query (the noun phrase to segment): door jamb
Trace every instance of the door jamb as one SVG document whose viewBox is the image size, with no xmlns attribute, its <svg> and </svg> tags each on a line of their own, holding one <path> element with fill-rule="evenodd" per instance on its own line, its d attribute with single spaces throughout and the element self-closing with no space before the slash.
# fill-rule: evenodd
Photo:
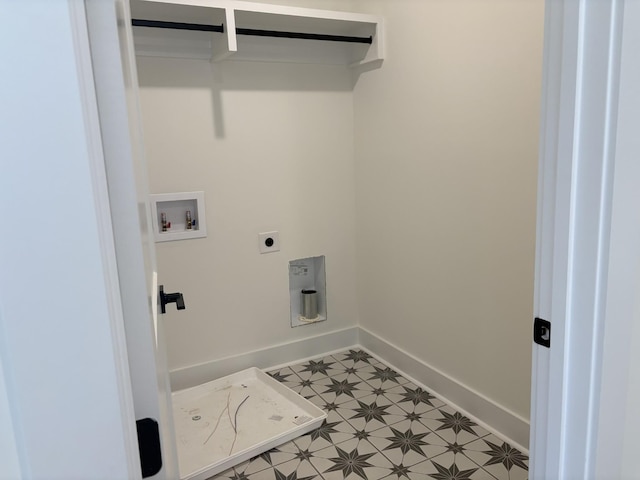
<svg viewBox="0 0 640 480">
<path fill-rule="evenodd" d="M 608 259 L 620 63 L 621 38 L 624 0 L 605 2 L 547 0 L 545 16 L 545 50 L 540 152 L 534 316 L 552 321 L 551 350 L 535 345 L 533 350 L 530 461 L 530 478 L 592 478 L 595 470 L 602 350 L 607 288 Z"/>
<path fill-rule="evenodd" d="M 141 479 L 141 469 L 133 399 L 129 369 L 129 365 L 119 281 L 108 191 L 101 131 L 98 111 L 85 9 L 84 2 L 69 1 L 70 20 L 78 74 L 85 126 L 86 138 L 90 150 L 88 155 L 100 242 L 100 248 L 105 275 L 106 296 L 114 356 L 123 431 L 127 463 L 128 478 Z"/>
</svg>

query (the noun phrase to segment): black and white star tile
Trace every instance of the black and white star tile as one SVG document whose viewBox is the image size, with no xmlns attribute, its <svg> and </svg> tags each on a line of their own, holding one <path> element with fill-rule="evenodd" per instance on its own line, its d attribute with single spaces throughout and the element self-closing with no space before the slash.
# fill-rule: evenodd
<svg viewBox="0 0 640 480">
<path fill-rule="evenodd" d="M 351 350 L 268 372 L 271 376 L 326 411 L 329 415 L 319 428 L 213 477 L 217 480 L 429 480 L 526 480 L 528 476 L 528 457 L 437 398 L 424 388 L 416 385 L 365 351 Z"/>
</svg>

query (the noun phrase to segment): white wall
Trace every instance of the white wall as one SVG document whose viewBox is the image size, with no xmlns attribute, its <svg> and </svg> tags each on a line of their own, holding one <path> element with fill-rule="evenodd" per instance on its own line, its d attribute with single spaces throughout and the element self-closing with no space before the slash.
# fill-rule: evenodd
<svg viewBox="0 0 640 480">
<path fill-rule="evenodd" d="M 640 426 L 640 214 L 638 208 L 640 197 L 638 186 L 640 179 L 640 163 L 637 156 L 640 151 L 640 139 L 636 133 L 640 115 L 640 63 L 637 53 L 637 46 L 640 41 L 640 32 L 635 27 L 640 19 L 640 4 L 629 0 L 625 5 L 624 12 L 616 150 L 607 294 L 606 317 L 603 347 L 602 382 L 600 401 L 596 471 L 596 478 L 634 479 L 638 477 L 637 460 L 640 443 L 637 433 Z"/>
<path fill-rule="evenodd" d="M 357 318 L 355 280 L 355 206 L 353 150 L 353 104 L 349 70 L 343 67 L 235 62 L 212 64 L 207 61 L 138 58 L 142 110 L 152 193 L 205 190 L 208 238 L 157 244 L 159 276 L 166 292 L 183 291 L 187 310 L 178 312 L 170 305 L 166 317 L 170 369 L 176 369 L 355 325 Z M 289 310 L 288 260 L 326 254 L 328 321 L 291 329 Z M 258 253 L 258 232 L 280 231 L 281 251 L 264 255 Z"/>
<path fill-rule="evenodd" d="M 365 3 L 386 18 L 387 56 L 382 69 L 361 75 L 355 91 L 358 287 L 361 325 L 514 413 L 529 418 L 531 337 L 535 236 L 535 202 L 543 24 L 543 0 L 503 1 L 445 1 L 402 0 Z"/>
<path fill-rule="evenodd" d="M 16 440 L 22 478 L 44 479 L 135 478 L 139 471 L 135 450 L 135 425 L 130 402 L 126 410 L 126 364 L 119 355 L 114 324 L 109 274 L 114 272 L 114 256 L 107 257 L 105 245 L 108 241 L 108 210 L 97 208 L 99 200 L 107 204 L 105 180 L 99 175 L 100 141 L 94 136 L 99 130 L 90 92 L 92 81 L 88 60 L 88 40 L 82 34 L 83 13 L 81 2 L 0 1 L 0 17 L 12 19 L 0 30 L 0 74 L 3 84 L 0 94 L 0 210 L 2 247 L 0 251 L 0 361 Z M 5 464 L 0 465 L 0 476 L 5 473 Z"/>
<path fill-rule="evenodd" d="M 640 423 L 640 218 L 638 208 L 640 201 L 637 185 L 640 180 L 640 164 L 637 159 L 640 148 L 640 139 L 637 134 L 637 126 L 640 119 L 640 62 L 637 55 L 637 46 L 640 39 L 640 32 L 635 27 L 640 19 L 640 3 L 627 0 L 625 7 L 620 102 L 619 134 L 617 148 L 615 187 L 618 196 L 614 198 L 614 207 L 620 214 L 619 218 L 614 217 L 617 239 L 621 243 L 617 266 L 621 269 L 618 279 L 622 282 L 621 289 L 626 295 L 622 304 L 631 330 L 628 363 L 629 367 L 628 388 L 624 410 L 626 414 L 623 424 L 622 465 L 620 478 L 631 479 L 637 476 L 637 453 L 640 449 L 640 439 L 637 434 Z M 620 370 L 624 371 L 623 365 L 614 363 L 606 373 L 612 376 L 618 375 Z M 603 404 L 603 411 L 615 414 L 615 405 Z M 620 344 L 613 343 L 608 345 L 614 355 Z M 619 424 L 620 417 L 614 419 L 603 415 L 605 422 L 608 418 Z M 615 311 L 607 321 L 612 321 L 617 318 Z M 609 438 L 603 434 L 603 444 Z"/>
<path fill-rule="evenodd" d="M 209 238 L 158 245 L 159 270 L 167 290 L 184 292 L 188 310 L 167 313 L 170 368 L 180 368 L 356 324 L 359 316 L 361 325 L 518 415 L 529 418 L 531 320 L 535 237 L 535 200 L 543 21 L 543 1 L 403 1 L 351 2 L 353 9 L 384 14 L 387 24 L 388 54 L 382 69 L 361 74 L 353 91 L 347 71 L 339 67 L 225 62 L 217 65 L 199 61 L 139 58 L 142 105 L 152 192 L 205 190 Z M 291 330 L 288 325 L 287 261 L 296 257 L 327 254 L 329 322 Z M 280 230 L 283 252 L 262 256 L 257 254 L 257 232 Z M 323 2 L 294 2 L 302 6 L 336 8 Z M 356 258 L 358 291 L 356 307 Z"/>
<path fill-rule="evenodd" d="M 21 477 L 21 470 L 18 453 L 17 444 L 13 424 L 11 408 L 8 391 L 4 375 L 2 358 L 0 355 L 0 424 L 2 427 L 0 430 L 0 479 L 16 479 Z M 2 323 L 0 318 L 0 324 Z"/>
</svg>

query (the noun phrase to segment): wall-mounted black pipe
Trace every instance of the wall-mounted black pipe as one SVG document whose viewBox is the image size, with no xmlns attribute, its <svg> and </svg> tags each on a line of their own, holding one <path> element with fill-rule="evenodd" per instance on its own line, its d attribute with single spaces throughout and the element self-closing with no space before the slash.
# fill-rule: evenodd
<svg viewBox="0 0 640 480">
<path fill-rule="evenodd" d="M 269 37 L 302 39 L 340 42 L 355 43 L 372 44 L 372 37 L 362 37 L 320 34 L 293 32 L 241 28 L 237 28 L 235 32 L 239 35 L 260 36 Z M 134 26 L 173 29 L 215 32 L 224 33 L 224 25 L 210 25 L 161 21 L 133 19 L 131 24 Z"/>
</svg>

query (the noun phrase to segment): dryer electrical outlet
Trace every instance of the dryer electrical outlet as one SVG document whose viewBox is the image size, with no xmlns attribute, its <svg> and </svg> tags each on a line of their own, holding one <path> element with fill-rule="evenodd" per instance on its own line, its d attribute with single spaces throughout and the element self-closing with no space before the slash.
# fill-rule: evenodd
<svg viewBox="0 0 640 480">
<path fill-rule="evenodd" d="M 276 252 L 280 250 L 279 232 L 275 231 L 270 232 L 258 233 L 259 241 L 259 250 L 261 254 L 268 253 Z"/>
</svg>

